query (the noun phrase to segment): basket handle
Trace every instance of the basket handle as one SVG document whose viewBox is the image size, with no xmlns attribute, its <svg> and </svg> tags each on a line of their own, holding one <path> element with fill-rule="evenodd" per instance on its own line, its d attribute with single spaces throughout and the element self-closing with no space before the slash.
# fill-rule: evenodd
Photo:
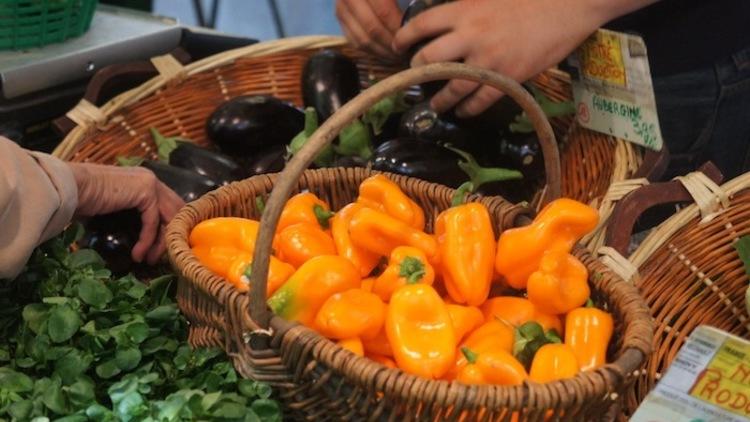
<svg viewBox="0 0 750 422">
<path fill-rule="evenodd" d="M 277 178 L 261 218 L 260 228 L 254 253 L 250 293 L 250 317 L 262 328 L 268 327 L 272 315 L 266 304 L 266 283 L 273 236 L 282 210 L 293 189 L 300 177 L 320 151 L 332 141 L 343 128 L 384 97 L 414 85 L 430 81 L 450 79 L 465 79 L 489 85 L 509 95 L 519 104 L 529 117 L 538 135 L 544 158 L 547 182 L 545 198 L 551 199 L 560 197 L 561 187 L 560 159 L 555 137 L 549 122 L 541 109 L 530 94 L 511 78 L 486 70 L 459 63 L 437 63 L 403 71 L 379 82 L 350 101 L 335 113 L 311 136 L 306 144 L 289 162 Z"/>
<path fill-rule="evenodd" d="M 691 194 L 679 180 L 672 180 L 667 182 L 657 183 L 643 186 L 624 196 L 615 207 L 609 220 L 604 244 L 611 247 L 625 257 L 630 242 L 633 228 L 636 222 L 645 211 L 656 206 L 684 202 L 693 202 L 694 200 Z M 718 184 L 722 182 L 723 176 L 719 169 L 710 161 L 702 165 L 698 170 L 714 182 Z"/>
</svg>

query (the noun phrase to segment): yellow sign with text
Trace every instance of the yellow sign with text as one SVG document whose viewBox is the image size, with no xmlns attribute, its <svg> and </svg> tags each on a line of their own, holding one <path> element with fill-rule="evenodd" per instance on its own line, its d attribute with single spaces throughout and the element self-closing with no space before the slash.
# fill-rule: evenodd
<svg viewBox="0 0 750 422">
<path fill-rule="evenodd" d="M 618 86 L 622 87 L 626 87 L 626 72 L 623 57 L 621 39 L 617 34 L 603 31 L 598 31 L 586 40 L 581 47 L 581 65 L 584 76 L 590 79 L 598 80 Z"/>
<path fill-rule="evenodd" d="M 731 338 L 727 338 L 709 364 L 701 373 L 692 387 L 689 394 L 696 398 L 715 405 L 736 414 L 746 417 L 750 417 L 750 345 Z"/>
</svg>

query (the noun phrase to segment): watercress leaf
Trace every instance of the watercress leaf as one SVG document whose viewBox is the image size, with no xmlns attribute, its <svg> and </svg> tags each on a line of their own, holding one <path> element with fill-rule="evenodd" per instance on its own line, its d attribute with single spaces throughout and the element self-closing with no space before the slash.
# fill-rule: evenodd
<svg viewBox="0 0 750 422">
<path fill-rule="evenodd" d="M 259 399 L 252 402 L 251 408 L 262 420 L 267 421 L 276 420 L 280 420 L 281 414 L 281 410 L 277 402 L 273 400 L 267 399 Z"/>
<path fill-rule="evenodd" d="M 89 278 L 84 278 L 78 286 L 78 296 L 86 303 L 97 308 L 102 308 L 110 302 L 113 298 L 112 293 L 102 281 Z"/>
<path fill-rule="evenodd" d="M 139 420 L 139 418 L 147 413 L 148 409 L 144 399 L 139 393 L 134 391 L 124 396 L 121 401 L 118 402 L 114 410 L 116 415 L 123 421 L 126 422 L 133 420 Z"/>
<path fill-rule="evenodd" d="M 44 321 L 46 323 L 49 313 L 49 306 L 42 303 L 33 303 L 25 306 L 22 313 L 23 319 L 29 327 L 35 334 L 39 334 L 42 330 Z"/>
<path fill-rule="evenodd" d="M 176 304 L 169 304 L 165 305 L 162 305 L 155 308 L 146 313 L 145 317 L 150 320 L 159 321 L 172 321 L 176 319 L 179 314 L 179 311 Z"/>
<path fill-rule="evenodd" d="M 179 392 L 167 397 L 164 401 L 160 402 L 156 405 L 158 412 L 156 416 L 158 421 L 175 421 L 180 420 L 179 416 L 188 401 L 189 397 Z"/>
<path fill-rule="evenodd" d="M 149 339 L 142 343 L 141 350 L 144 355 L 149 355 L 165 349 L 170 339 L 164 336 L 157 336 Z"/>
<path fill-rule="evenodd" d="M 95 372 L 99 377 L 104 379 L 108 379 L 113 377 L 121 372 L 121 370 L 114 359 L 104 362 L 96 367 Z"/>
<path fill-rule="evenodd" d="M 63 387 L 71 404 L 76 408 L 85 408 L 95 402 L 95 395 L 94 390 L 96 387 L 91 381 L 85 378 L 81 377 L 74 383 L 68 387 Z"/>
<path fill-rule="evenodd" d="M 163 304 L 172 283 L 174 279 L 174 275 L 168 274 L 156 278 L 151 280 L 148 287 L 151 295 L 152 301 L 158 304 Z"/>
<path fill-rule="evenodd" d="M 33 408 L 33 404 L 31 400 L 21 400 L 10 405 L 7 411 L 10 416 L 17 420 L 28 420 L 31 415 Z"/>
<path fill-rule="evenodd" d="M 0 367 L 0 390 L 4 390 L 10 392 L 27 392 L 32 390 L 35 382 L 29 377 L 23 373 L 17 372 L 8 367 Z"/>
<path fill-rule="evenodd" d="M 50 422 L 50 419 L 47 417 L 41 416 L 39 416 L 34 418 L 29 422 Z"/>
<path fill-rule="evenodd" d="M 110 396 L 110 400 L 114 403 L 118 403 L 120 401 L 126 396 L 132 392 L 137 391 L 138 385 L 138 381 L 137 377 L 131 374 L 124 377 L 118 382 L 112 384 L 108 390 L 108 395 Z"/>
<path fill-rule="evenodd" d="M 270 398 L 273 392 L 272 388 L 268 385 L 263 383 L 257 383 L 256 388 L 257 395 L 262 399 L 265 399 Z"/>
<path fill-rule="evenodd" d="M 118 165 L 124 167 L 135 167 L 140 165 L 145 159 L 141 157 L 135 157 L 117 156 L 116 159 Z"/>
<path fill-rule="evenodd" d="M 15 361 L 17 367 L 23 369 L 28 369 L 33 367 L 36 365 L 36 361 L 34 359 L 26 357 L 27 358 L 24 358 L 16 359 L 16 363 Z"/>
<path fill-rule="evenodd" d="M 139 382 L 141 384 L 147 384 L 152 383 L 158 380 L 159 380 L 159 374 L 155 373 L 152 372 L 140 377 Z"/>
<path fill-rule="evenodd" d="M 10 351 L 4 348 L 0 348 L 0 362 L 6 362 L 10 360 L 11 358 Z"/>
<path fill-rule="evenodd" d="M 120 369 L 125 371 L 129 371 L 135 368 L 140 363 L 141 359 L 141 352 L 136 348 L 129 348 L 127 349 L 121 349 L 117 350 L 115 358 L 117 365 Z"/>
<path fill-rule="evenodd" d="M 43 303 L 51 305 L 58 305 L 67 304 L 71 303 L 71 299 L 67 297 L 59 296 L 47 296 L 42 299 Z"/>
<path fill-rule="evenodd" d="M 88 369 L 93 361 L 93 357 L 90 355 L 75 349 L 70 351 L 55 361 L 55 374 L 61 377 L 64 384 L 69 384 L 71 383 Z"/>
<path fill-rule="evenodd" d="M 246 397 L 250 398 L 254 398 L 257 394 L 257 387 L 260 383 L 247 379 L 240 379 L 237 383 L 237 388 L 240 393 Z"/>
<path fill-rule="evenodd" d="M 59 380 L 53 380 L 47 387 L 44 392 L 42 398 L 44 404 L 47 408 L 60 415 L 64 415 L 68 414 L 68 408 Z"/>
<path fill-rule="evenodd" d="M 97 422 L 108 422 L 116 420 L 115 419 L 114 415 L 110 410 L 103 406 L 97 403 L 90 406 L 86 409 L 85 413 L 88 418 L 92 421 Z"/>
<path fill-rule="evenodd" d="M 140 299 L 146 294 L 147 290 L 146 285 L 140 282 L 136 282 L 127 290 L 126 294 L 130 297 L 134 299 Z"/>
<path fill-rule="evenodd" d="M 79 314 L 67 304 L 65 305 L 59 305 L 51 310 L 48 325 L 48 333 L 51 340 L 56 343 L 67 341 L 77 332 L 81 325 L 81 320 Z"/>
<path fill-rule="evenodd" d="M 79 240 L 83 237 L 85 231 L 83 225 L 79 223 L 74 223 L 69 225 L 61 235 L 62 243 L 66 245 L 70 245 Z"/>
<path fill-rule="evenodd" d="M 103 268 L 105 264 L 103 260 L 96 251 L 89 249 L 81 249 L 71 254 L 68 258 L 68 266 L 73 269 L 79 269 L 84 267 Z"/>
<path fill-rule="evenodd" d="M 204 395 L 203 398 L 202 396 L 201 403 L 203 409 L 210 409 L 220 398 L 222 394 L 221 392 L 215 392 Z"/>
<path fill-rule="evenodd" d="M 128 325 L 126 329 L 126 332 L 129 338 L 133 343 L 138 344 L 142 343 L 149 335 L 149 329 L 148 325 L 142 322 L 135 322 Z"/>
<path fill-rule="evenodd" d="M 84 415 L 72 415 L 70 416 L 69 416 L 57 419 L 56 418 L 54 422 L 88 422 L 88 418 Z"/>
<path fill-rule="evenodd" d="M 228 401 L 223 401 L 214 405 L 214 406 L 211 410 L 211 415 L 216 418 L 229 418 L 233 419 L 236 418 L 241 418 L 245 415 L 246 410 L 245 406 L 240 404 Z"/>
</svg>

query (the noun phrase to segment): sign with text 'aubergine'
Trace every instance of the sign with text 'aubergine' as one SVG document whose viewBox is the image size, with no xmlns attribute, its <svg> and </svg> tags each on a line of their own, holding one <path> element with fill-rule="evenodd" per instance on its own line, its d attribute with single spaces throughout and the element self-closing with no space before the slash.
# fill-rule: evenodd
<svg viewBox="0 0 750 422">
<path fill-rule="evenodd" d="M 585 41 L 568 59 L 568 64 L 572 66 L 571 76 L 577 119 L 582 126 L 598 132 L 617 137 L 654 150 L 661 150 L 663 143 L 659 125 L 653 87 L 645 45 L 642 38 L 633 35 L 600 29 Z"/>
<path fill-rule="evenodd" d="M 633 422 L 737 422 L 750 421 L 750 342 L 715 328 L 706 326 L 699 326 L 690 335 L 655 388 L 649 394 L 629 421 Z"/>
</svg>

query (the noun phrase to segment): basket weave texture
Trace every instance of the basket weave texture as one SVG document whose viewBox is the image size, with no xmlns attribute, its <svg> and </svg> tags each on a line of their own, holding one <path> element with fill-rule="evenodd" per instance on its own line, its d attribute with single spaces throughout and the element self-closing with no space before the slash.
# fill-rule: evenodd
<svg viewBox="0 0 750 422">
<path fill-rule="evenodd" d="M 97 0 L 3 0 L 0 4 L 0 50 L 12 49 L 16 50 L 35 47 L 39 47 L 58 42 L 82 35 L 89 29 L 97 4 Z"/>
<path fill-rule="evenodd" d="M 339 37 L 315 36 L 291 38 L 260 43 L 216 55 L 183 67 L 175 60 L 162 57 L 153 60 L 161 75 L 135 89 L 122 94 L 99 108 L 84 102 L 67 114 L 77 125 L 55 151 L 55 155 L 67 160 L 115 164 L 117 156 L 135 156 L 156 158 L 156 148 L 149 133 L 149 127 L 156 127 L 167 136 L 182 136 L 202 145 L 208 145 L 204 128 L 206 117 L 221 103 L 235 96 L 249 94 L 270 94 L 298 105 L 302 104 L 300 81 L 302 69 L 308 57 L 322 48 L 338 48 L 357 62 L 363 88 L 368 87 L 372 79 L 379 80 L 401 70 L 400 66 L 386 63 L 350 47 Z M 641 163 L 643 150 L 627 142 L 580 127 L 572 117 L 552 119 L 551 123 L 557 137 L 561 141 L 562 195 L 597 206 L 611 184 L 630 178 Z M 554 101 L 566 101 L 572 98 L 569 74 L 552 69 L 534 78 L 532 82 Z"/>
<path fill-rule="evenodd" d="M 184 208 L 170 226 L 168 237 L 171 260 L 179 275 L 178 304 L 191 323 L 190 342 L 197 346 L 219 346 L 228 351 L 240 373 L 245 377 L 263 381 L 276 387 L 291 420 L 451 420 L 463 415 L 464 420 L 545 420 L 548 408 L 564 421 L 602 420 L 622 396 L 643 359 L 649 353 L 652 333 L 650 318 L 637 290 L 614 274 L 581 247 L 574 252 L 594 275 L 590 281 L 595 296 L 603 298 L 616 321 L 610 364 L 596 370 L 582 373 L 572 379 L 542 385 L 531 383 L 518 387 L 468 386 L 455 382 L 425 380 L 353 355 L 307 328 L 275 317 L 270 321 L 273 333 L 269 347 L 255 350 L 246 342 L 253 331 L 260 328 L 249 315 L 250 299 L 201 265 L 190 251 L 187 239 L 192 227 L 205 219 L 222 216 L 259 217 L 254 206 L 256 197 L 266 197 L 280 175 L 263 175 L 235 183 L 208 194 Z M 356 199 L 358 184 L 372 174 L 365 169 L 336 169 L 307 170 L 297 183 L 297 191 L 309 189 L 337 209 Z M 429 228 L 439 212 L 449 207 L 454 191 L 443 186 L 395 175 L 388 175 L 412 198 L 424 208 Z M 496 197 L 478 199 L 490 209 L 494 226 L 500 231 L 510 227 L 525 210 Z"/>
<path fill-rule="evenodd" d="M 199 345 L 221 345 L 228 351 L 241 374 L 277 386 L 293 420 L 393 420 L 397 418 L 420 420 L 544 420 L 548 417 L 569 420 L 596 420 L 614 417 L 620 398 L 650 350 L 653 331 L 646 307 L 634 286 L 625 282 L 579 247 L 574 252 L 590 270 L 593 295 L 614 315 L 616 335 L 611 344 L 610 363 L 598 369 L 581 373 L 574 378 L 545 384 L 527 383 L 521 386 L 468 386 L 457 382 L 435 381 L 419 378 L 354 355 L 307 328 L 271 315 L 265 304 L 266 279 L 272 238 L 282 207 L 289 196 L 304 189 L 315 193 L 335 210 L 355 200 L 360 183 L 374 173 L 364 169 L 333 169 L 305 170 L 320 150 L 332 141 L 338 133 L 363 111 L 383 97 L 410 84 L 455 77 L 481 82 L 501 89 L 516 100 L 528 114 L 537 132 L 544 151 L 557 153 L 556 144 L 550 127 L 539 108 L 520 86 L 500 75 L 463 65 L 436 64 L 394 75 L 348 103 L 321 126 L 280 174 L 258 176 L 218 189 L 187 205 L 170 224 L 166 236 L 170 259 L 179 277 L 178 304 L 191 321 L 191 341 Z M 222 216 L 259 217 L 254 204 L 259 196 L 266 203 L 255 248 L 250 293 L 244 295 L 200 264 L 191 252 L 187 239 L 192 228 L 205 219 Z M 396 175 L 388 176 L 424 209 L 428 231 L 440 212 L 450 207 L 453 190 L 446 187 Z M 517 225 L 527 210 L 497 197 L 472 197 L 487 206 L 497 233 Z M 557 157 L 545 156 L 546 168 L 559 171 Z M 559 184 L 548 177 L 547 190 L 559 196 Z"/>
<path fill-rule="evenodd" d="M 748 276 L 734 245 L 740 237 L 750 235 L 750 172 L 724 184 L 709 200 L 703 202 L 703 210 L 695 204 L 685 208 L 663 223 L 649 235 L 631 256 L 630 260 L 640 273 L 635 282 L 646 301 L 655 320 L 654 353 L 626 397 L 628 411 L 632 414 L 669 366 L 691 332 L 700 325 L 709 325 L 750 340 L 750 318 L 745 307 L 745 293 L 748 287 Z"/>
</svg>

